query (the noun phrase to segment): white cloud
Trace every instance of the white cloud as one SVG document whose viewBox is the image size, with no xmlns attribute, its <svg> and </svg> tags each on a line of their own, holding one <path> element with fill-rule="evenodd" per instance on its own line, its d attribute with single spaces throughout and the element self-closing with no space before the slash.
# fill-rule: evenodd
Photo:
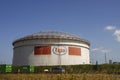
<svg viewBox="0 0 120 80">
<path fill-rule="evenodd" d="M 106 25 L 105 30 L 115 30 L 117 28 L 114 26 L 107 26 Z"/>
<path fill-rule="evenodd" d="M 112 50 L 105 49 L 101 47 L 97 48 L 93 48 L 92 51 L 95 52 L 99 52 L 106 53 L 110 53 L 111 51 Z"/>
<path fill-rule="evenodd" d="M 119 30 L 115 30 L 114 35 L 115 36 L 117 41 L 120 42 L 120 28 Z"/>
<path fill-rule="evenodd" d="M 110 50 L 101 50 L 102 53 L 110 53 L 112 51 Z"/>
<path fill-rule="evenodd" d="M 98 52 L 102 49 L 100 48 L 96 48 L 92 49 L 92 51 Z"/>
<path fill-rule="evenodd" d="M 114 36 L 116 41 L 120 42 L 120 29 L 116 28 L 118 27 L 112 26 L 107 26 L 106 25 L 105 30 L 112 31 L 114 32 L 112 33 Z"/>
</svg>

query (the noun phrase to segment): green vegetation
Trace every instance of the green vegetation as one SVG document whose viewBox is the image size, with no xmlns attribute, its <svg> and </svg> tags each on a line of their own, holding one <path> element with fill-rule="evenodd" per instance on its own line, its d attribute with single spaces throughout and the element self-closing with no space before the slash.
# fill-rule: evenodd
<svg viewBox="0 0 120 80">
<path fill-rule="evenodd" d="M 65 66 L 61 66 L 61 67 L 65 69 L 65 73 L 71 74 L 75 74 L 88 73 L 99 73 L 114 74 L 120 74 L 120 64 L 104 64 L 100 65 L 77 65 Z M 5 65 L 0 65 L 0 73 L 11 73 L 9 72 L 14 73 L 45 73 L 46 69 L 47 71 L 47 73 L 52 73 L 52 68 L 59 67 L 59 66 L 27 66 L 29 65 L 25 66 L 26 65 L 22 66 L 15 66 L 7 65 L 3 64 Z"/>
<path fill-rule="evenodd" d="M 81 65 L 67 66 L 61 66 L 65 69 L 65 73 L 71 74 L 75 73 L 73 74 L 82 73 L 101 73 L 114 74 L 120 74 L 120 65 L 115 64 L 117 65 L 113 64 L 105 64 L 101 65 Z M 35 68 L 35 73 L 44 73 L 44 69 L 49 69 L 47 70 L 51 71 L 51 68 L 57 67 L 59 66 L 38 66 L 36 67 Z"/>
<path fill-rule="evenodd" d="M 51 69 L 59 66 L 34 66 L 36 67 L 32 66 L 18 66 L 4 65 L 0 65 L 0 80 L 119 80 L 120 78 L 120 65 L 116 64 L 104 64 L 102 65 L 76 65 L 72 66 L 74 65 L 68 66 L 60 66 L 63 67 L 65 69 L 65 73 L 57 74 L 51 72 Z M 5 73 L 9 73 L 10 74 L 5 74 Z M 45 72 L 46 70 L 47 72 L 47 73 Z M 10 73 L 11 71 L 11 75 Z"/>
<path fill-rule="evenodd" d="M 4 65 L 0 65 L 0 73 L 8 73 L 12 72 L 12 65 L 8 64 L 2 64 Z"/>
<path fill-rule="evenodd" d="M 27 66 L 23 65 L 25 66 L 13 66 L 12 69 L 12 73 L 34 73 L 34 66 Z"/>
</svg>

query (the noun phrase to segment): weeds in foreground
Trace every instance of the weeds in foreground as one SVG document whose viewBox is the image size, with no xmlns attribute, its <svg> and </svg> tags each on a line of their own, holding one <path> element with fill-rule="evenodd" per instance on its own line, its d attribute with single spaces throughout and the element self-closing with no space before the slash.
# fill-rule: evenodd
<svg viewBox="0 0 120 80">
<path fill-rule="evenodd" d="M 89 74 L 83 73 L 85 74 L 0 74 L 0 80 L 119 80 L 120 79 L 120 75 L 108 74 Z"/>
</svg>

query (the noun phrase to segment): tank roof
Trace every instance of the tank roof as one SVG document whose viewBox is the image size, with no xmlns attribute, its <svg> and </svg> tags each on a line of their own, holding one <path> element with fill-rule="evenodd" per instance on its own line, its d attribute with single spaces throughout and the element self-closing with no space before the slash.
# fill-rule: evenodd
<svg viewBox="0 0 120 80">
<path fill-rule="evenodd" d="M 16 40 L 13 42 L 13 46 L 16 42 L 27 40 L 40 39 L 62 39 L 75 40 L 83 42 L 89 45 L 90 45 L 90 42 L 77 36 L 64 32 L 56 31 L 42 31 L 35 33 L 24 37 Z"/>
</svg>

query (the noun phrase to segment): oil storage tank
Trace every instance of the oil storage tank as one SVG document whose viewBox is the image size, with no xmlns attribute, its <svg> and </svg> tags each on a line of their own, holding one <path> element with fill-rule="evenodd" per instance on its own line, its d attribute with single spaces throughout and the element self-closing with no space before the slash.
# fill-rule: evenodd
<svg viewBox="0 0 120 80">
<path fill-rule="evenodd" d="M 14 48 L 13 49 L 13 62 L 12 64 L 16 66 L 19 65 L 19 66 L 24 65 L 42 66 L 46 66 L 63 65 L 73 65 L 86 64 L 90 64 L 90 59 L 89 57 L 90 53 L 89 49 L 90 45 L 90 42 L 77 36 L 64 32 L 54 31 L 40 31 L 40 32 L 32 34 L 16 40 L 13 43 Z"/>
</svg>

